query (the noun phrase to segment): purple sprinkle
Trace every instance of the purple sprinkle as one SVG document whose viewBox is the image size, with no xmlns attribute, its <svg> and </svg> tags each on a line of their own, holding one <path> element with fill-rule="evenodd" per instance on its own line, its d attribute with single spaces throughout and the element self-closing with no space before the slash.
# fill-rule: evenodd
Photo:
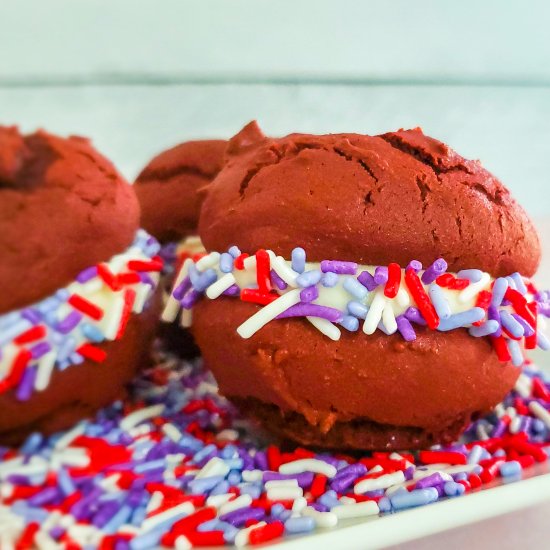
<svg viewBox="0 0 550 550">
<path fill-rule="evenodd" d="M 182 300 L 185 295 L 191 288 L 191 281 L 189 275 L 183 279 L 183 280 L 174 290 L 172 294 L 177 301 Z"/>
<path fill-rule="evenodd" d="M 227 289 L 222 293 L 223 295 L 228 296 L 235 297 L 240 295 L 240 289 L 238 285 L 234 284 Z"/>
<path fill-rule="evenodd" d="M 239 527 L 245 524 L 246 521 L 252 519 L 258 520 L 262 519 L 265 515 L 265 511 L 261 508 L 249 507 L 245 507 L 233 511 L 223 515 L 219 516 L 219 520 L 226 522 Z"/>
<path fill-rule="evenodd" d="M 374 280 L 377 285 L 382 285 L 386 283 L 388 279 L 388 268 L 385 266 L 379 266 L 375 268 Z"/>
<path fill-rule="evenodd" d="M 79 283 L 83 284 L 89 281 L 95 277 L 96 277 L 98 272 L 97 270 L 97 266 L 92 266 L 82 271 L 77 275 L 76 279 Z"/>
<path fill-rule="evenodd" d="M 319 512 L 327 512 L 329 511 L 329 507 L 324 505 L 319 502 L 315 502 L 308 505 L 313 508 Z"/>
<path fill-rule="evenodd" d="M 410 466 L 404 470 L 404 472 L 405 480 L 408 481 L 412 480 L 414 475 L 415 470 L 415 466 Z"/>
<path fill-rule="evenodd" d="M 339 470 L 336 475 L 333 479 L 333 481 L 337 479 L 341 476 L 345 476 L 350 473 L 354 473 L 358 477 L 362 476 L 366 474 L 368 470 L 364 464 L 357 462 L 344 467 Z"/>
<path fill-rule="evenodd" d="M 71 311 L 63 320 L 57 323 L 56 328 L 57 331 L 63 334 L 67 334 L 70 332 L 79 324 L 83 317 L 83 315 L 77 311 Z"/>
<path fill-rule="evenodd" d="M 495 305 L 490 305 L 488 308 L 488 319 L 490 320 L 494 320 L 498 322 L 499 326 L 498 331 L 494 332 L 494 336 L 498 337 L 501 336 L 502 332 L 501 323 L 500 313 L 499 312 L 498 307 L 494 306 Z"/>
<path fill-rule="evenodd" d="M 295 479 L 298 481 L 298 485 L 303 488 L 308 488 L 312 483 L 315 475 L 311 472 L 305 472 L 298 474 L 280 474 L 276 472 L 268 471 L 263 471 L 263 482 L 275 480 L 282 480 Z"/>
<path fill-rule="evenodd" d="M 59 489 L 56 487 L 48 487 L 43 490 L 29 498 L 28 502 L 30 506 L 41 506 L 50 503 L 54 500 L 60 496 Z"/>
<path fill-rule="evenodd" d="M 273 270 L 271 270 L 270 275 L 272 284 L 278 288 L 280 290 L 285 290 L 288 286 L 286 282 Z"/>
<path fill-rule="evenodd" d="M 156 284 L 148 273 L 144 272 L 139 272 L 138 275 L 141 282 L 153 288 L 155 288 Z"/>
<path fill-rule="evenodd" d="M 27 367 L 24 373 L 21 381 L 17 389 L 16 394 L 16 398 L 20 401 L 28 401 L 31 397 L 33 392 L 35 380 L 37 372 L 36 368 L 32 367 L 31 368 Z"/>
<path fill-rule="evenodd" d="M 340 476 L 331 480 L 330 485 L 331 489 L 337 492 L 341 493 L 346 491 L 354 482 L 359 476 L 355 472 L 350 472 L 345 475 Z"/>
<path fill-rule="evenodd" d="M 334 260 L 323 260 L 321 263 L 321 271 L 324 273 L 328 272 L 332 272 L 338 274 L 355 275 L 357 268 L 357 264 L 353 262 L 342 261 Z"/>
<path fill-rule="evenodd" d="M 406 270 L 407 270 L 411 269 L 417 273 L 421 271 L 423 267 L 422 263 L 417 260 L 413 260 L 407 265 Z"/>
<path fill-rule="evenodd" d="M 181 301 L 181 306 L 185 309 L 191 309 L 195 304 L 202 296 L 202 292 L 198 291 L 192 288 L 184 297 Z"/>
<path fill-rule="evenodd" d="M 400 333 L 405 341 L 412 341 L 416 340 L 416 333 L 409 320 L 403 315 L 399 315 L 396 319 L 397 326 Z"/>
<path fill-rule="evenodd" d="M 405 311 L 404 315 L 406 319 L 413 323 L 417 324 L 421 326 L 425 326 L 427 324 L 418 308 L 411 306 Z"/>
<path fill-rule="evenodd" d="M 51 345 L 47 342 L 41 342 L 28 349 L 32 352 L 31 353 L 33 359 L 38 359 L 45 355 L 47 353 L 52 349 Z"/>
<path fill-rule="evenodd" d="M 21 316 L 25 319 L 29 321 L 34 325 L 39 324 L 42 318 L 39 312 L 31 308 L 26 308 L 21 312 Z"/>
<path fill-rule="evenodd" d="M 378 285 L 375 281 L 373 275 L 367 271 L 363 271 L 358 277 L 357 280 L 370 291 L 372 291 L 376 289 Z"/>
<path fill-rule="evenodd" d="M 330 307 L 307 303 L 300 303 L 292 306 L 282 313 L 277 316 L 278 319 L 293 317 L 301 317 L 310 316 L 323 318 L 335 323 L 341 322 L 343 318 L 343 314 L 340 310 Z"/>
<path fill-rule="evenodd" d="M 421 279 L 423 283 L 427 285 L 433 283 L 437 278 L 445 273 L 448 267 L 447 263 L 444 259 L 440 258 L 435 260 L 433 264 L 429 267 L 426 270 L 422 275 Z"/>
<path fill-rule="evenodd" d="M 445 482 L 440 473 L 436 472 L 436 473 L 430 475 L 419 480 L 415 485 L 415 489 L 421 489 L 435 486 L 441 484 Z"/>
<path fill-rule="evenodd" d="M 319 295 L 318 288 L 315 286 L 310 286 L 308 287 L 303 289 L 300 293 L 300 298 L 302 302 L 311 302 L 316 299 L 317 299 Z"/>
</svg>

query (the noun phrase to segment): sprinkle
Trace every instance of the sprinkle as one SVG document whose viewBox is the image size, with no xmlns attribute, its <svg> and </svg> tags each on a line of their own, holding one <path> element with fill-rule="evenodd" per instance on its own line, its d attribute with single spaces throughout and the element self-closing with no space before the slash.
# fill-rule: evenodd
<svg viewBox="0 0 550 550">
<path fill-rule="evenodd" d="M 308 303 L 298 303 L 288 308 L 277 316 L 278 319 L 292 317 L 301 317 L 306 316 L 322 318 L 335 323 L 341 322 L 343 318 L 341 311 L 335 308 Z"/>
<path fill-rule="evenodd" d="M 450 305 L 443 292 L 439 285 L 435 283 L 430 286 L 429 291 L 429 296 L 434 307 L 440 319 L 447 319 L 452 315 Z"/>
<path fill-rule="evenodd" d="M 482 320 L 485 316 L 485 312 L 480 308 L 472 308 L 472 309 L 459 313 L 454 314 L 446 319 L 441 319 L 437 330 L 442 331 L 447 331 L 462 327 L 466 327 L 478 321 Z"/>
<path fill-rule="evenodd" d="M 363 327 L 363 332 L 369 335 L 373 334 L 381 320 L 384 309 L 386 305 L 386 300 L 383 293 L 379 291 L 377 291 L 371 305 L 364 322 Z"/>
<path fill-rule="evenodd" d="M 357 279 L 359 283 L 366 287 L 369 292 L 375 290 L 378 285 L 375 281 L 373 275 L 369 272 L 365 270 L 365 271 L 361 272 Z"/>
<path fill-rule="evenodd" d="M 337 284 L 339 279 L 337 274 L 332 272 L 328 272 L 322 275 L 321 283 L 324 287 L 329 288 L 333 287 Z"/>
<path fill-rule="evenodd" d="M 444 259 L 440 258 L 435 260 L 432 265 L 427 268 L 422 275 L 421 279 L 424 284 L 428 285 L 432 283 L 440 276 L 447 271 L 448 264 Z"/>
<path fill-rule="evenodd" d="M 499 323 L 494 320 L 488 320 L 482 325 L 478 327 L 474 326 L 469 329 L 469 333 L 473 336 L 478 337 L 483 337 L 488 336 L 494 334 L 498 331 L 499 327 Z"/>
<path fill-rule="evenodd" d="M 298 474 L 304 472 L 310 472 L 322 474 L 329 478 L 333 478 L 336 474 L 337 471 L 335 467 L 323 461 L 314 459 L 301 459 L 284 464 L 279 467 L 279 472 L 283 474 Z"/>
<path fill-rule="evenodd" d="M 482 279 L 483 273 L 480 269 L 466 269 L 458 272 L 457 277 L 461 279 L 468 279 L 470 282 L 475 283 L 479 282 Z"/>
<path fill-rule="evenodd" d="M 410 322 L 404 315 L 399 315 L 396 319 L 397 328 L 405 341 L 412 341 L 416 340 L 416 334 Z"/>
<path fill-rule="evenodd" d="M 318 284 L 320 281 L 323 273 L 319 270 L 312 270 L 310 271 L 304 271 L 296 278 L 296 282 L 300 287 L 304 288 L 312 286 Z"/>
<path fill-rule="evenodd" d="M 163 411 L 166 405 L 162 404 L 158 404 L 145 408 L 140 409 L 126 416 L 120 423 L 120 427 L 122 431 L 127 431 L 133 428 L 139 424 L 151 418 L 158 417 Z"/>
<path fill-rule="evenodd" d="M 388 279 L 385 286 L 384 291 L 384 295 L 388 298 L 392 299 L 396 297 L 400 287 L 401 277 L 401 267 L 396 263 L 390 263 L 388 266 Z"/>
<path fill-rule="evenodd" d="M 405 274 L 405 281 L 410 292 L 425 320 L 429 328 L 433 330 L 438 328 L 440 320 L 423 287 L 419 278 L 413 270 L 408 270 Z"/>
<path fill-rule="evenodd" d="M 234 285 L 236 281 L 234 275 L 231 273 L 227 273 L 207 288 L 206 292 L 206 296 L 211 299 L 214 299 L 219 297 L 233 285 Z"/>
<path fill-rule="evenodd" d="M 400 492 L 395 494 L 390 497 L 392 507 L 397 510 L 419 506 L 428 504 L 437 500 L 439 496 L 436 488 L 427 488 L 425 489 L 420 489 L 409 492 Z"/>
<path fill-rule="evenodd" d="M 330 260 L 323 260 L 320 265 L 322 273 L 331 272 L 342 275 L 355 275 L 357 270 L 357 264 L 353 262 Z"/>
<path fill-rule="evenodd" d="M 294 271 L 300 274 L 304 272 L 306 263 L 306 254 L 304 248 L 297 247 L 292 250 L 291 255 L 291 266 Z"/>
<path fill-rule="evenodd" d="M 382 314 L 382 322 L 389 335 L 393 334 L 397 331 L 398 327 L 393 309 L 393 308 L 390 302 L 386 302 Z"/>
<path fill-rule="evenodd" d="M 284 523 L 285 531 L 291 534 L 307 533 L 312 531 L 315 527 L 315 520 L 311 517 L 304 516 L 306 517 L 300 517 L 290 518 Z"/>
<path fill-rule="evenodd" d="M 339 519 L 347 519 L 365 517 L 376 515 L 380 512 L 377 502 L 372 501 L 363 502 L 341 506 L 332 509 L 331 512 Z"/>
<path fill-rule="evenodd" d="M 369 308 L 363 304 L 359 302 L 355 301 L 350 301 L 347 305 L 347 309 L 350 314 L 360 319 L 365 319 L 367 315 Z"/>
<path fill-rule="evenodd" d="M 357 331 L 359 328 L 359 322 L 357 318 L 351 315 L 344 315 L 344 316 L 341 322 L 340 320 L 340 325 L 344 327 L 347 331 L 353 332 Z"/>
<path fill-rule="evenodd" d="M 237 328 L 238 334 L 243 338 L 249 338 L 256 332 L 287 309 L 298 303 L 300 299 L 300 290 L 296 289 L 290 291 L 264 307 Z"/>
<path fill-rule="evenodd" d="M 322 333 L 334 341 L 338 341 L 341 337 L 341 333 L 339 329 L 326 319 L 321 318 L 317 317 L 309 317 L 308 315 L 307 319 L 310 323 Z"/>
<path fill-rule="evenodd" d="M 300 293 L 300 300 L 303 302 L 311 302 L 315 300 L 319 297 L 319 292 L 317 287 L 315 286 L 309 286 L 311 287 L 304 288 Z"/>
<path fill-rule="evenodd" d="M 378 266 L 377 268 L 376 266 L 374 277 L 373 276 L 374 282 L 378 285 L 384 285 L 387 283 L 389 275 L 388 270 L 388 268 L 384 266 Z"/>
<path fill-rule="evenodd" d="M 361 284 L 357 279 L 353 278 L 346 278 L 343 284 L 343 288 L 355 298 L 360 301 L 366 299 L 369 293 L 366 287 Z"/>
<path fill-rule="evenodd" d="M 489 284 L 490 280 L 490 276 L 488 273 L 484 273 L 481 279 L 476 283 L 469 285 L 468 287 L 461 291 L 458 298 L 460 302 L 464 303 L 474 299 L 475 295 L 482 290 Z"/>
</svg>

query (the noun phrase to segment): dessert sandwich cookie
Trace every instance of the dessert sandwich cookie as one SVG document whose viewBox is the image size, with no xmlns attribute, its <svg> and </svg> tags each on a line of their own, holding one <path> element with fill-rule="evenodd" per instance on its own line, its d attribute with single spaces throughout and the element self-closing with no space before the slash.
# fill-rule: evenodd
<svg viewBox="0 0 550 550">
<path fill-rule="evenodd" d="M 160 307 L 156 290 L 162 265 L 158 243 L 139 227 L 139 206 L 132 187 L 117 173 L 112 164 L 99 154 L 86 139 L 78 137 L 61 138 L 41 131 L 24 136 L 14 127 L 0 127 L 0 311 L 0 443 L 16 443 L 33 431 L 48 433 L 65 428 L 120 396 L 126 384 L 146 359 Z"/>
<path fill-rule="evenodd" d="M 157 239 L 162 245 L 161 255 L 164 261 L 164 269 L 163 273 L 167 290 L 171 287 L 174 272 L 186 257 L 192 257 L 204 249 L 197 235 L 197 228 L 200 208 L 205 195 L 205 188 L 215 177 L 222 167 L 227 140 L 198 140 L 185 142 L 162 152 L 151 160 L 138 176 L 134 186 L 141 208 L 141 226 Z M 171 349 L 183 357 L 195 357 L 200 353 L 190 333 L 175 323 L 159 325 L 159 334 Z"/>
<path fill-rule="evenodd" d="M 201 211 L 199 233 L 207 253 L 197 261 L 187 259 L 177 277 L 163 317 L 171 320 L 181 308 L 183 323 L 190 325 L 207 365 L 212 369 L 222 393 L 271 432 L 302 444 L 335 449 L 410 449 L 454 441 L 470 422 L 491 410 L 515 384 L 527 349 L 550 346 L 544 334 L 545 317 L 550 315 L 549 293 L 538 291 L 530 280 L 540 261 L 540 245 L 534 226 L 506 188 L 476 161 L 466 160 L 442 143 L 416 129 L 371 136 L 353 134 L 321 135 L 292 134 L 280 139 L 267 139 L 255 124 L 250 124 L 229 142 L 226 164 L 210 187 Z"/>
</svg>

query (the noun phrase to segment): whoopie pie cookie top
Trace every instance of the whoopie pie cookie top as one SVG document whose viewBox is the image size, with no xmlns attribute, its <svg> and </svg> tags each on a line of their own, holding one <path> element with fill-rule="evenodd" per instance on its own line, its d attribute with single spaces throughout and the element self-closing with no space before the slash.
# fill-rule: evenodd
<svg viewBox="0 0 550 550">
<path fill-rule="evenodd" d="M 229 141 L 226 164 L 210 186 L 201 211 L 199 233 L 207 250 L 225 251 L 232 245 L 251 253 L 261 248 L 270 249 L 288 259 L 296 246 L 306 249 L 310 261 L 320 261 L 328 257 L 372 265 L 385 265 L 393 261 L 405 266 L 413 258 L 428 266 L 441 256 L 447 260 L 449 272 L 475 267 L 497 277 L 516 272 L 532 277 L 540 262 L 540 244 L 535 228 L 525 212 L 502 183 L 476 161 L 466 160 L 443 143 L 423 134 L 419 128 L 371 136 L 355 134 L 312 135 L 295 133 L 282 138 L 267 138 L 253 121 Z"/>
<path fill-rule="evenodd" d="M 140 202 L 142 214 L 142 226 L 158 240 L 162 243 L 180 240 L 187 236 L 196 234 L 200 209 L 204 195 L 204 187 L 210 183 L 222 168 L 227 141 L 223 140 L 200 140 L 184 142 L 155 156 L 138 176 L 135 183 L 136 193 Z"/>
<path fill-rule="evenodd" d="M 0 127 L 0 289 L 0 314 L 25 306 L 43 298 L 67 284 L 85 268 L 109 260 L 112 256 L 125 250 L 133 241 L 139 226 L 139 207 L 134 191 L 109 161 L 97 152 L 88 139 L 74 136 L 62 138 L 41 130 L 28 135 L 21 134 L 17 127 Z"/>
</svg>

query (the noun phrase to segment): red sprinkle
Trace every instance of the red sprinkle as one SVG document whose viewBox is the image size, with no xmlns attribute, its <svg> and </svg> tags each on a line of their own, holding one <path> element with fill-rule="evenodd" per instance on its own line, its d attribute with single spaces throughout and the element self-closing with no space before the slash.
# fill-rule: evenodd
<svg viewBox="0 0 550 550">
<path fill-rule="evenodd" d="M 104 315 L 104 311 L 99 307 L 85 298 L 77 294 L 72 294 L 68 301 L 70 305 L 82 313 L 93 319 L 98 321 L 102 319 Z"/>
<path fill-rule="evenodd" d="M 31 358 L 31 352 L 25 349 L 21 349 L 13 361 L 9 375 L 0 382 L 0 393 L 8 390 L 18 385 L 21 379 L 29 361 Z"/>
<path fill-rule="evenodd" d="M 316 499 L 320 497 L 325 492 L 327 483 L 327 477 L 321 474 L 317 474 L 314 478 L 310 488 L 310 492 L 312 496 Z"/>
<path fill-rule="evenodd" d="M 268 541 L 275 539 L 283 535 L 284 529 L 284 524 L 280 521 L 276 521 L 265 525 L 252 530 L 249 533 L 249 543 L 252 545 L 261 544 Z"/>
<path fill-rule="evenodd" d="M 89 343 L 85 343 L 76 349 L 76 352 L 83 356 L 85 358 L 93 361 L 98 363 L 102 363 L 106 359 L 107 355 L 106 351 Z"/>
<path fill-rule="evenodd" d="M 22 345 L 30 343 L 41 339 L 45 337 L 47 333 L 45 326 L 41 325 L 37 325 L 29 329 L 14 339 L 14 343 L 18 345 Z"/>
<path fill-rule="evenodd" d="M 506 339 L 502 336 L 490 336 L 493 346 L 495 350 L 500 361 L 505 362 L 511 361 L 511 355 L 507 345 Z"/>
<path fill-rule="evenodd" d="M 445 273 L 437 277 L 436 281 L 437 285 L 444 288 L 447 287 L 454 281 L 455 277 L 450 273 Z"/>
<path fill-rule="evenodd" d="M 244 268 L 244 260 L 249 257 L 249 254 L 245 253 L 241 253 L 234 261 L 234 265 L 235 269 L 239 270 L 243 270 Z"/>
<path fill-rule="evenodd" d="M 401 279 L 401 268 L 399 264 L 395 263 L 390 263 L 388 266 L 388 279 L 384 289 L 384 295 L 389 298 L 392 299 L 396 297 L 398 293 L 400 287 Z"/>
<path fill-rule="evenodd" d="M 270 264 L 270 259 L 268 254 L 265 249 L 260 249 L 255 253 L 256 261 L 256 275 L 258 288 L 260 292 L 265 294 L 271 292 Z"/>
<path fill-rule="evenodd" d="M 119 282 L 117 277 L 111 272 L 107 265 L 103 264 L 99 264 L 97 267 L 98 276 L 103 280 L 105 284 L 111 288 L 115 292 L 121 289 L 121 286 Z"/>
<path fill-rule="evenodd" d="M 458 452 L 448 451 L 421 451 L 419 454 L 419 458 L 422 463 L 427 464 L 431 464 L 444 463 L 452 465 L 462 465 L 467 464 L 467 459 L 466 455 Z"/>
<path fill-rule="evenodd" d="M 535 332 L 530 336 L 525 338 L 525 349 L 529 350 L 536 349 L 537 345 L 538 316 L 538 306 L 536 302 L 532 302 L 527 304 L 527 308 L 532 314 L 534 318 L 534 323 L 531 325 Z"/>
<path fill-rule="evenodd" d="M 266 305 L 276 300 L 279 296 L 275 294 L 265 293 L 259 290 L 255 289 L 242 289 L 240 296 L 241 300 L 245 302 L 250 302 L 262 305 Z"/>
<path fill-rule="evenodd" d="M 225 546 L 224 532 L 220 530 L 215 531 L 208 531 L 202 532 L 196 531 L 192 531 L 185 533 L 186 538 L 190 541 L 192 545 L 197 547 L 218 546 Z"/>
<path fill-rule="evenodd" d="M 126 289 L 124 295 L 124 305 L 121 317 L 119 328 L 115 338 L 116 340 L 120 339 L 123 335 L 131 315 L 136 296 L 135 290 L 131 289 Z"/>
<path fill-rule="evenodd" d="M 132 260 L 128 261 L 127 265 L 128 269 L 139 272 L 161 272 L 163 265 L 163 261 L 158 257 L 154 257 L 156 258 L 149 261 L 136 260 Z"/>
<path fill-rule="evenodd" d="M 33 522 L 28 524 L 17 542 L 15 546 L 15 550 L 26 550 L 34 548 L 34 539 L 35 535 L 41 526 L 37 522 Z"/>
<path fill-rule="evenodd" d="M 427 323 L 430 329 L 435 330 L 439 325 L 439 317 L 424 288 L 419 278 L 414 269 L 410 268 L 406 270 L 405 277 L 405 281 L 413 298 L 417 304 L 419 309 Z"/>
</svg>

